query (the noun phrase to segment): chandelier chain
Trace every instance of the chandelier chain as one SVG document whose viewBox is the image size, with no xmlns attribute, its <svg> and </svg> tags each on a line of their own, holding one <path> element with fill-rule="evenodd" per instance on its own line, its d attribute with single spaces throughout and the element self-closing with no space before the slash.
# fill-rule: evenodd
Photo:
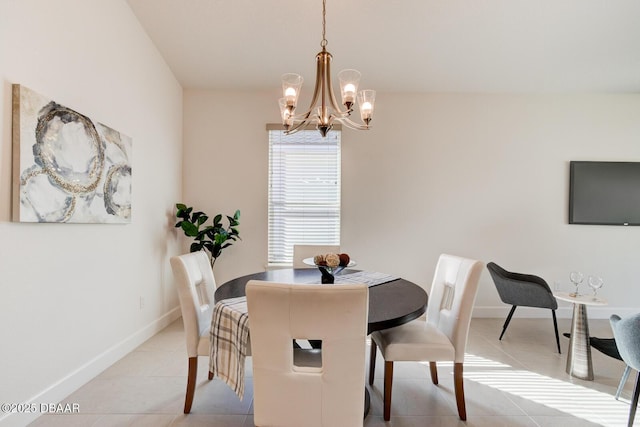
<svg viewBox="0 0 640 427">
<path fill-rule="evenodd" d="M 323 0 L 322 22 L 322 39 L 321 44 L 320 42 L 322 48 L 325 48 L 328 42 L 327 43 L 326 36 L 326 0 Z"/>
</svg>

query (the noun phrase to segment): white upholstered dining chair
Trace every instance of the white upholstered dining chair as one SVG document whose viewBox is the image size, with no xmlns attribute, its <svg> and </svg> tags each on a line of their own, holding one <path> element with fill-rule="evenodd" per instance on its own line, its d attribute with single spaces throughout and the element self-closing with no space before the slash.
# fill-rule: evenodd
<svg viewBox="0 0 640 427">
<path fill-rule="evenodd" d="M 185 415 L 190 412 L 195 390 L 198 364 L 197 360 L 198 356 L 210 356 L 210 339 L 209 335 L 214 304 L 214 292 L 216 284 L 209 260 L 204 250 L 192 253 L 172 257 L 170 261 L 176 282 L 184 326 L 188 359 L 188 376 L 184 410 Z M 209 380 L 213 379 L 213 373 L 209 372 Z"/>
<path fill-rule="evenodd" d="M 331 253 L 340 253 L 340 245 L 303 245 L 295 244 L 293 250 L 293 268 L 313 268 L 313 266 L 310 266 L 303 263 L 303 260 L 307 258 L 311 258 L 317 255 Z"/>
<path fill-rule="evenodd" d="M 285 284 L 257 281 L 249 281 L 246 287 L 253 361 L 254 403 L 254 422 L 257 427 L 355 427 L 363 425 L 365 390 L 365 369 L 368 308 L 368 287 L 364 285 L 305 285 Z M 322 350 L 293 349 L 292 339 L 322 339 Z"/>
<path fill-rule="evenodd" d="M 430 361 L 431 378 L 434 384 L 438 384 L 436 361 L 454 361 L 454 383 L 458 412 L 460 420 L 466 420 L 466 410 L 463 383 L 463 361 L 473 306 L 477 292 L 478 282 L 483 266 L 482 262 L 446 254 L 442 254 L 439 258 L 431 287 L 425 320 L 419 319 L 400 326 L 372 333 L 370 360 L 369 384 L 373 384 L 375 366 L 376 348 L 379 348 L 385 361 L 384 374 L 384 418 L 387 422 L 390 418 L 393 372 L 394 361 Z"/>
</svg>

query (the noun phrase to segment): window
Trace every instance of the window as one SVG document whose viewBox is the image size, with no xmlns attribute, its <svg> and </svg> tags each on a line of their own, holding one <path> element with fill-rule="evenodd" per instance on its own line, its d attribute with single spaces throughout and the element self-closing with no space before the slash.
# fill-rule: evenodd
<svg viewBox="0 0 640 427">
<path fill-rule="evenodd" d="M 340 202 L 341 154 L 340 147 L 341 131 L 334 129 L 324 138 L 315 130 L 302 130 L 292 135 L 285 135 L 281 127 L 276 128 L 269 126 L 269 174 L 268 239 L 268 261 L 269 265 L 280 264 L 291 264 L 293 259 L 293 244 L 315 244 L 340 245 Z"/>
</svg>

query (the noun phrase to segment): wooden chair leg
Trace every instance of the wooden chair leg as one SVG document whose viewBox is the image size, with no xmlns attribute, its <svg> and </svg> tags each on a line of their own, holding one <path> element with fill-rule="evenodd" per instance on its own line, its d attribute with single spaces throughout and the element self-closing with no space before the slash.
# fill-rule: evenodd
<svg viewBox="0 0 640 427">
<path fill-rule="evenodd" d="M 437 365 L 435 361 L 431 361 L 433 362 L 429 362 L 430 370 L 431 377 L 433 384 L 437 385 L 438 384 L 438 380 Z"/>
<path fill-rule="evenodd" d="M 389 422 L 390 418 L 390 411 L 392 390 L 393 372 L 393 361 L 385 361 L 384 376 L 384 420 Z"/>
<path fill-rule="evenodd" d="M 463 380 L 463 363 L 454 363 L 454 380 L 456 400 L 458 410 L 459 418 L 464 421 L 467 419 L 466 414 L 466 409 L 464 393 Z"/>
<path fill-rule="evenodd" d="M 374 381 L 375 365 L 376 359 L 377 347 L 376 343 L 372 340 L 371 341 L 370 357 L 369 366 L 369 385 L 373 385 Z"/>
<path fill-rule="evenodd" d="M 499 340 L 501 340 L 505 332 L 517 307 L 515 304 L 511 309 L 503 326 L 503 329 L 501 334 L 499 338 Z"/>
<path fill-rule="evenodd" d="M 188 379 L 185 399 L 184 412 L 186 414 L 190 413 L 191 408 L 195 391 L 196 380 L 197 374 L 197 357 L 190 357 L 188 360 Z"/>
<path fill-rule="evenodd" d="M 559 337 L 558 330 L 556 314 L 555 310 L 552 310 L 552 314 L 555 332 L 556 341 L 559 354 L 561 354 L 561 350 Z"/>
<path fill-rule="evenodd" d="M 628 423 L 628 427 L 632 427 L 634 420 L 638 402 L 640 393 L 640 371 L 638 371 L 636 382 L 634 389 L 633 396 L 630 406 L 629 418 Z"/>
</svg>

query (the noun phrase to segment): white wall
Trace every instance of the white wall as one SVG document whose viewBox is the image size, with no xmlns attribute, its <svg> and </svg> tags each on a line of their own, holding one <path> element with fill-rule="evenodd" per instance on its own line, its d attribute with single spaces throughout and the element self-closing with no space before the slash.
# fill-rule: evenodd
<svg viewBox="0 0 640 427">
<path fill-rule="evenodd" d="M 225 249 L 217 261 L 214 271 L 218 284 L 240 275 L 263 270 L 267 262 L 267 205 L 268 141 L 266 129 L 266 122 L 277 120 L 278 112 L 272 112 L 271 107 L 278 104 L 269 93 L 193 91 L 185 90 L 184 103 L 184 160 L 183 171 L 185 203 L 212 216 L 219 213 L 232 215 L 236 209 L 241 209 L 240 234 L 242 240 Z M 274 114 L 275 118 L 268 119 Z"/>
<path fill-rule="evenodd" d="M 343 131 L 342 247 L 364 268 L 398 274 L 429 288 L 438 254 L 447 252 L 495 262 L 514 271 L 542 275 L 551 285 L 560 280 L 563 290 L 571 290 L 568 275 L 572 269 L 603 276 L 606 284 L 600 293 L 611 302 L 606 308 L 589 310 L 591 317 L 607 317 L 612 313 L 637 312 L 640 306 L 640 227 L 568 225 L 568 173 L 570 160 L 640 160 L 640 95 L 526 95 L 394 94 L 378 94 L 374 129 L 368 132 Z M 210 212 L 242 208 L 241 234 L 244 240 L 223 256 L 215 271 L 219 282 L 262 269 L 266 261 L 267 235 L 267 135 L 264 124 L 278 121 L 276 84 L 270 93 L 185 91 L 185 200 Z M 475 316 L 503 316 L 508 310 L 499 299 L 487 270 L 482 275 Z M 549 317 L 548 312 L 531 310 L 524 315 Z M 562 304 L 561 316 L 570 317 L 568 305 Z"/>
<path fill-rule="evenodd" d="M 123 0 L 0 0 L 0 357 L 0 402 L 56 402 L 143 341 L 180 312 L 167 257 L 181 251 L 173 227 L 173 203 L 181 197 L 182 177 L 182 89 Z M 13 83 L 21 84 L 132 137 L 133 147 L 133 210 L 131 225 L 50 224 L 23 224 L 11 222 L 11 144 L 11 87 Z M 4 419 L 0 413 L 0 424 L 23 425 L 30 417 L 12 416 Z M 141 295 L 145 301 L 143 309 L 138 305 Z"/>
</svg>

